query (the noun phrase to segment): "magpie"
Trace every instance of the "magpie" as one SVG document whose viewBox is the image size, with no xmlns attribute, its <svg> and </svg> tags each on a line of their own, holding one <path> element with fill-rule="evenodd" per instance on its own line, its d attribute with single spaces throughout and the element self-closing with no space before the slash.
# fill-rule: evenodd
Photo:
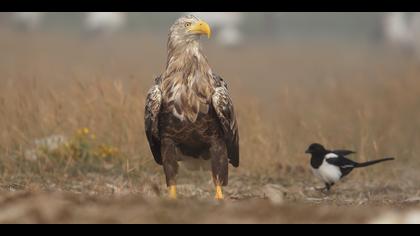
<svg viewBox="0 0 420 236">
<path fill-rule="evenodd" d="M 333 185 L 341 179 L 349 174 L 353 169 L 365 167 L 386 161 L 395 160 L 392 157 L 360 163 L 355 162 L 345 157 L 355 153 L 354 151 L 346 150 L 329 150 L 325 149 L 323 145 L 316 143 L 312 143 L 306 151 L 307 154 L 311 154 L 311 159 L 310 163 L 314 174 L 316 176 L 324 182 L 325 186 L 324 190 L 329 191 Z"/>
</svg>

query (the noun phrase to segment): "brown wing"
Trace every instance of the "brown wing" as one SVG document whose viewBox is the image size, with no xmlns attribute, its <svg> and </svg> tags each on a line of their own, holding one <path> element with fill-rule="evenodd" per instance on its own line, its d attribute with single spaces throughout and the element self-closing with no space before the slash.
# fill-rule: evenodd
<svg viewBox="0 0 420 236">
<path fill-rule="evenodd" d="M 154 85 L 148 92 L 145 107 L 145 115 L 144 119 L 145 123 L 145 130 L 146 134 L 149 144 L 150 148 L 156 162 L 160 165 L 162 165 L 161 150 L 161 143 L 159 131 L 159 115 L 161 108 L 162 97 L 161 92 L 158 85 Z"/>
<path fill-rule="evenodd" d="M 235 114 L 233 104 L 229 95 L 226 84 L 219 76 L 215 76 L 216 84 L 218 85 L 215 89 L 215 91 L 212 97 L 212 103 L 218 117 L 223 130 L 224 134 L 225 141 L 228 153 L 229 162 L 235 167 L 239 167 L 239 139 L 238 128 Z"/>
</svg>

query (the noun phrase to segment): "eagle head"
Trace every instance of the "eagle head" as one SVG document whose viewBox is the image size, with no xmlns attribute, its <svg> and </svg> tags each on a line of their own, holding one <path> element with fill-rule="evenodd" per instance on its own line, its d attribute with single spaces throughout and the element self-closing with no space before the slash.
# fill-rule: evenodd
<svg viewBox="0 0 420 236">
<path fill-rule="evenodd" d="M 177 41 L 181 41 L 185 42 L 198 40 L 201 35 L 206 35 L 209 39 L 211 35 L 211 30 L 209 25 L 207 23 L 192 15 L 187 15 L 189 16 L 184 16 L 175 21 L 170 30 L 170 39 Z"/>
</svg>

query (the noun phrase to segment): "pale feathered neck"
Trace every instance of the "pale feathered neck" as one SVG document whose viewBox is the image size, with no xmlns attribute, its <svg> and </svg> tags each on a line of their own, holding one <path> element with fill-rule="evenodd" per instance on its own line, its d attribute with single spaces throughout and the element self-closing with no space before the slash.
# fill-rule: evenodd
<svg viewBox="0 0 420 236">
<path fill-rule="evenodd" d="M 166 72 L 169 73 L 176 71 L 189 70 L 193 67 L 203 71 L 204 74 L 211 70 L 209 64 L 208 66 L 207 58 L 203 55 L 201 47 L 198 36 L 183 38 L 175 34 L 170 36 L 168 41 L 167 48 L 167 56 Z"/>
</svg>

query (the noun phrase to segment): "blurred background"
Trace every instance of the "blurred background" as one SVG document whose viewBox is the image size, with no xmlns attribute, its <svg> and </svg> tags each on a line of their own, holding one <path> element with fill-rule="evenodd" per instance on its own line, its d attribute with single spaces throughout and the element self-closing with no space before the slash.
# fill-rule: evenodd
<svg viewBox="0 0 420 236">
<path fill-rule="evenodd" d="M 417 13 L 382 13 L 378 12 L 372 13 L 319 13 L 261 12 L 242 13 L 234 12 L 191 12 L 211 23 L 221 34 L 232 35 L 241 35 L 247 40 L 255 38 L 262 39 L 305 39 L 309 38 L 359 40 L 374 42 L 385 37 L 398 37 L 411 33 L 402 31 L 417 30 L 417 22 L 419 17 Z M 127 33 L 138 33 L 167 34 L 168 26 L 177 18 L 186 13 L 166 12 L 162 13 L 156 12 L 131 12 L 127 13 L 117 12 L 69 12 L 63 13 L 45 12 L 2 12 L 0 16 L 0 21 L 2 28 L 11 28 L 22 31 L 58 32 L 65 31 L 75 34 L 80 34 L 87 31 L 93 31 Z M 235 32 L 237 29 L 238 33 L 224 33 L 227 32 Z M 388 35 L 392 32 L 394 36 Z"/>
<path fill-rule="evenodd" d="M 241 168 L 231 170 L 231 178 L 227 193 L 232 199 L 241 200 L 268 197 L 259 187 L 271 184 L 287 192 L 285 202 L 328 203 L 339 205 L 401 205 L 405 200 L 420 196 L 420 98 L 420 13 L 385 12 L 381 13 L 286 13 L 196 12 L 195 15 L 208 22 L 213 32 L 211 39 L 201 38 L 203 49 L 214 71 L 222 76 L 228 83 L 238 117 L 241 147 Z M 174 20 L 188 12 L 169 13 L 77 12 L 71 13 L 13 12 L 0 14 L 0 184 L 0 191 L 16 191 L 59 190 L 97 195 L 134 194 L 152 198 L 166 194 L 162 169 L 154 163 L 144 134 L 143 115 L 145 95 L 155 78 L 165 69 L 167 33 Z M 349 180 L 339 185 L 339 195 L 313 202 L 320 196 L 308 187 L 319 184 L 310 171 L 308 157 L 304 153 L 308 144 L 318 142 L 332 149 L 356 149 L 355 161 L 365 161 L 386 156 L 395 156 L 397 161 L 354 172 Z M 180 176 L 180 195 L 203 199 L 211 199 L 213 188 L 206 175 L 192 181 L 190 172 Z"/>
<path fill-rule="evenodd" d="M 264 12 L 241 13 L 223 12 L 191 12 L 219 27 L 232 27 L 237 28 L 248 37 L 286 38 L 293 37 L 327 37 L 371 40 L 379 37 L 383 24 L 401 24 L 405 27 L 410 25 L 410 18 L 417 13 L 324 13 L 320 12 L 316 13 Z M 77 12 L 58 13 L 30 12 L 4 13 L 0 16 L 2 27 L 13 27 L 23 30 L 40 30 L 44 32 L 61 30 L 79 33 L 83 29 L 88 28 L 91 21 L 97 21 L 98 26 L 102 24 L 111 28 L 117 25 L 126 32 L 139 32 L 166 33 L 169 24 L 184 13 L 168 12 L 119 13 Z"/>
</svg>

